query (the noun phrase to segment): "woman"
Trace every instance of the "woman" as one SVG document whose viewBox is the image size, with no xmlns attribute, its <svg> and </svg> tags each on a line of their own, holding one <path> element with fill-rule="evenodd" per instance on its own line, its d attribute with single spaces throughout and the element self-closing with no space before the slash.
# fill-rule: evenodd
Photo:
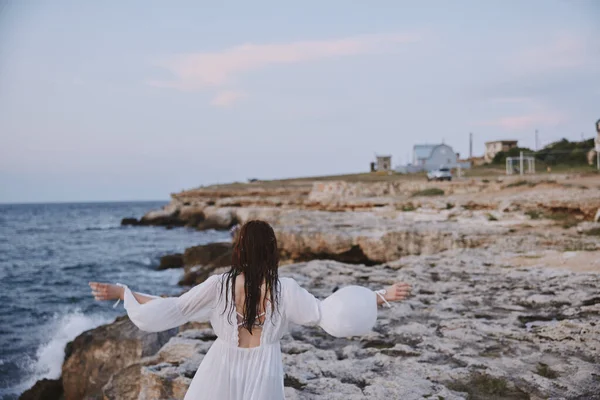
<svg viewBox="0 0 600 400">
<path fill-rule="evenodd" d="M 191 321 L 210 321 L 218 338 L 205 356 L 188 390 L 185 399 L 253 400 L 284 399 L 283 371 L 280 340 L 287 331 L 288 323 L 320 326 L 328 333 L 338 337 L 363 335 L 369 332 L 375 324 L 378 306 L 389 302 L 402 300 L 410 294 L 410 285 L 400 282 L 377 292 L 356 285 L 342 288 L 321 302 L 291 279 L 278 277 L 278 249 L 274 231 L 268 223 L 261 221 L 249 221 L 240 230 L 234 246 L 231 269 L 227 273 L 212 276 L 178 298 L 161 298 L 133 292 L 127 286 L 90 282 L 95 300 L 122 300 L 132 322 L 142 330 L 152 332 L 167 330 Z"/>
</svg>

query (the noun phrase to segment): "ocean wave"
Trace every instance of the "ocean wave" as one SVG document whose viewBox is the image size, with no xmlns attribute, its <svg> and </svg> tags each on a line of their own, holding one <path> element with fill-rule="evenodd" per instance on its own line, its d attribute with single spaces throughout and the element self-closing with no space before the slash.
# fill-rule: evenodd
<svg viewBox="0 0 600 400">
<path fill-rule="evenodd" d="M 96 268 L 99 264 L 92 262 L 87 262 L 85 263 L 80 263 L 69 265 L 64 266 L 61 268 L 63 271 L 76 270 L 83 270 Z"/>
<path fill-rule="evenodd" d="M 15 393 L 20 393 L 26 390 L 35 384 L 35 382 L 41 379 L 58 379 L 61 375 L 61 371 L 65 353 L 64 352 L 66 344 L 74 339 L 80 334 L 85 331 L 106 323 L 110 322 L 111 318 L 101 315 L 87 315 L 78 310 L 62 315 L 56 315 L 50 323 L 40 331 L 45 332 L 49 332 L 48 336 L 38 348 L 34 358 L 27 361 L 28 365 L 24 369 L 29 372 L 27 377 L 15 388 Z"/>
<path fill-rule="evenodd" d="M 156 261 L 151 258 L 147 256 L 143 257 L 138 261 L 143 265 L 148 266 L 153 265 Z"/>
<path fill-rule="evenodd" d="M 94 226 L 86 227 L 82 230 L 87 231 L 103 231 L 110 230 L 121 229 L 123 228 L 119 225 L 114 225 L 110 224 L 112 225 L 106 225 Z"/>
</svg>

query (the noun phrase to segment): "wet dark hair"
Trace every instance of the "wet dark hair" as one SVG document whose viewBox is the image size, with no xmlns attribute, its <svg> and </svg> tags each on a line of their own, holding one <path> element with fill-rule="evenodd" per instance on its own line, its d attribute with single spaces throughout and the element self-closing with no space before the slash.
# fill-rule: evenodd
<svg viewBox="0 0 600 400">
<path fill-rule="evenodd" d="M 233 248 L 231 269 L 224 276 L 225 282 L 222 288 L 226 296 L 224 313 L 231 306 L 229 310 L 230 314 L 235 312 L 235 285 L 236 279 L 240 274 L 244 274 L 245 284 L 245 298 L 243 315 L 244 317 L 242 326 L 252 334 L 252 329 L 257 320 L 260 309 L 261 287 L 264 282 L 266 288 L 262 308 L 266 311 L 267 299 L 270 299 L 272 313 L 276 309 L 279 299 L 278 271 L 279 255 L 276 238 L 273 228 L 266 222 L 258 220 L 252 220 L 245 223 L 238 232 Z M 228 301 L 231 295 L 231 302 Z"/>
</svg>

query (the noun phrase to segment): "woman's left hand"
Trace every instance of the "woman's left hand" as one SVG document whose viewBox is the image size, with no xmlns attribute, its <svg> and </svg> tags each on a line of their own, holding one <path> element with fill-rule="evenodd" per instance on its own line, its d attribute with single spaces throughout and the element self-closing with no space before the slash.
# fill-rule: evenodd
<svg viewBox="0 0 600 400">
<path fill-rule="evenodd" d="M 412 288 L 410 284 L 403 282 L 398 282 L 386 288 L 386 293 L 384 296 L 385 300 L 392 302 L 400 301 L 404 300 L 411 295 Z"/>
<path fill-rule="evenodd" d="M 90 286 L 92 290 L 92 294 L 97 301 L 123 299 L 124 288 L 120 286 L 112 284 L 96 282 L 89 282 L 89 286 Z"/>
</svg>

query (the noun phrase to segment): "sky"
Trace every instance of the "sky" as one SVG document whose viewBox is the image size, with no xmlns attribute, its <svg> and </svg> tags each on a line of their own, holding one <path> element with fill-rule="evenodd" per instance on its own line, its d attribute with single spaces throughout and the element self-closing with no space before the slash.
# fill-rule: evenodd
<svg viewBox="0 0 600 400">
<path fill-rule="evenodd" d="M 463 156 L 468 156 L 470 131 L 474 137 L 474 155 L 483 155 L 485 141 L 516 138 L 520 145 L 533 148 L 536 128 L 542 145 L 564 137 L 574 140 L 595 136 L 594 123 L 600 116 L 600 2 L 593 0 L 351 1 L 341 0 L 289 2 L 273 1 L 234 1 L 222 4 L 200 1 L 119 1 L 109 2 L 0 0 L 0 202 L 94 201 L 168 199 L 169 193 L 213 183 L 368 171 L 375 154 L 391 154 L 393 166 L 407 163 L 414 144 L 447 143 Z"/>
</svg>

